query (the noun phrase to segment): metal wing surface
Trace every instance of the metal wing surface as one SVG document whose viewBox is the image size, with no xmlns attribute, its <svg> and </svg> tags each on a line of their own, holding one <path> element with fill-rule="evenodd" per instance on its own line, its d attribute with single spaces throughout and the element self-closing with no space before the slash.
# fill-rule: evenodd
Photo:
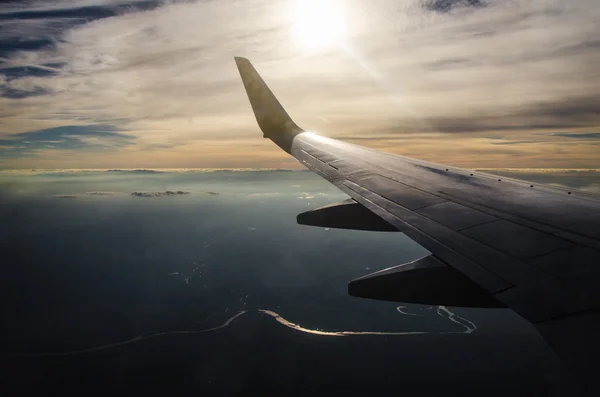
<svg viewBox="0 0 600 397">
<path fill-rule="evenodd" d="M 383 220 L 427 249 L 432 255 L 410 264 L 405 264 L 350 282 L 350 293 L 361 296 L 421 303 L 479 307 L 509 307 L 534 324 L 574 372 L 590 375 L 599 350 L 596 338 L 599 330 L 600 284 L 600 198 L 587 194 L 433 163 L 403 156 L 389 154 L 304 131 L 294 123 L 247 59 L 235 59 L 259 125 L 265 135 L 309 169 L 321 176 L 350 196 L 353 200 L 298 216 L 299 222 L 336 227 L 336 223 L 355 229 L 385 230 L 377 222 Z M 374 213 L 377 219 L 368 219 Z"/>
</svg>

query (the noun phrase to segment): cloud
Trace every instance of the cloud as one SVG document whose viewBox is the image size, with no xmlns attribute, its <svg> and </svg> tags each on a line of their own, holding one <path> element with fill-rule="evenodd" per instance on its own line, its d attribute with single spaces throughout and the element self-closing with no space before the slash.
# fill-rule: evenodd
<svg viewBox="0 0 600 397">
<path fill-rule="evenodd" d="M 100 196 L 113 196 L 122 195 L 123 193 L 118 192 L 100 191 L 93 191 L 91 192 L 85 192 L 85 195 Z"/>
<path fill-rule="evenodd" d="M 90 125 L 86 126 L 66 126 L 7 135 L 7 139 L 0 139 L 0 144 L 7 149 L 0 153 L 0 157 L 22 156 L 31 155 L 40 150 L 49 148 L 56 149 L 76 150 L 109 149 L 125 145 L 131 145 L 134 137 L 120 132 L 119 129 L 109 125 Z"/>
<path fill-rule="evenodd" d="M 527 106 L 506 106 L 501 110 L 510 114 L 494 114 L 493 110 L 484 114 L 473 114 L 468 116 L 454 117 L 432 117 L 427 119 L 427 125 L 421 127 L 423 131 L 432 130 L 440 132 L 453 133 L 492 131 L 503 131 L 544 130 L 566 128 L 585 128 L 600 125 L 600 94 L 587 97 L 578 96 L 531 104 Z M 399 126 L 398 130 L 402 131 L 403 127 Z"/>
<path fill-rule="evenodd" d="M 600 139 L 600 133 L 594 132 L 589 132 L 587 133 L 554 133 L 550 135 L 554 136 L 567 138 L 584 139 Z"/>
<path fill-rule="evenodd" d="M 311 194 L 306 192 L 302 192 L 300 197 L 299 195 L 297 198 L 300 199 L 311 199 L 315 197 Z"/>
<path fill-rule="evenodd" d="M 540 143 L 540 141 L 536 141 L 530 140 L 532 141 L 523 140 L 525 141 L 505 141 L 493 142 L 490 144 L 495 145 L 514 145 L 521 144 Z"/>
<path fill-rule="evenodd" d="M 529 152 L 504 152 L 510 144 L 488 144 L 485 154 L 479 141 L 464 146 L 465 135 L 500 130 L 509 142 L 527 141 L 521 135 L 562 133 L 567 128 L 574 134 L 588 133 L 600 125 L 599 26 L 600 13 L 595 0 L 568 2 L 556 0 L 411 0 L 404 2 L 383 0 L 374 8 L 368 0 L 345 1 L 348 31 L 347 46 L 310 52 L 294 41 L 289 29 L 295 18 L 288 3 L 263 0 L 231 1 L 140 1 L 86 0 L 82 1 L 32 1 L 0 5 L 0 85 L 0 147 L 19 137 L 13 135 L 65 126 L 110 125 L 132 138 L 114 139 L 102 151 L 79 153 L 84 147 L 68 147 L 68 142 L 41 144 L 33 150 L 9 150 L 12 155 L 0 155 L 1 167 L 90 167 L 94 168 L 179 167 L 254 167 L 287 168 L 296 164 L 268 143 L 262 141 L 232 59 L 234 55 L 248 55 L 299 125 L 332 137 L 340 134 L 396 153 L 404 150 L 405 139 L 390 140 L 394 134 L 441 133 L 454 134 L 443 141 L 461 147 L 462 152 L 442 158 L 458 162 L 472 155 L 487 165 L 534 164 Z M 547 142 L 538 150 L 546 152 L 544 163 L 584 162 L 591 167 L 599 166 L 600 159 L 580 156 L 591 149 L 578 146 L 561 146 Z M 418 157 L 440 150 L 437 137 L 411 137 L 411 154 Z M 89 148 L 109 137 L 97 137 L 86 142 Z"/>
<path fill-rule="evenodd" d="M 0 8 L 0 20 L 23 19 L 74 18 L 79 18 L 84 19 L 89 22 L 98 19 L 112 17 L 127 12 L 132 12 L 154 8 L 165 3 L 165 1 L 151 0 L 132 0 L 128 1 L 120 0 L 66 0 L 50 2 L 51 1 L 35 1 L 9 2 Z"/>
<path fill-rule="evenodd" d="M 132 192 L 131 194 L 132 196 L 141 197 L 151 197 L 168 196 L 185 195 L 189 194 L 189 192 L 181 191 L 165 191 L 163 192 Z"/>
<path fill-rule="evenodd" d="M 444 12 L 448 12 L 456 8 L 469 7 L 476 8 L 485 6 L 485 2 L 481 0 L 422 0 L 422 5 L 425 9 L 429 11 Z"/>
<path fill-rule="evenodd" d="M 10 87 L 6 87 L 0 90 L 0 97 L 12 99 L 21 99 L 31 97 L 39 96 L 48 94 L 48 91 L 43 88 L 29 85 L 24 85 L 18 88 Z"/>
<path fill-rule="evenodd" d="M 121 192 L 99 191 L 90 191 L 92 192 L 78 193 L 60 194 L 56 194 L 51 196 L 52 198 L 71 199 L 79 198 L 87 196 L 105 197 L 109 197 L 120 196 L 126 194 Z"/>
<path fill-rule="evenodd" d="M 488 172 L 493 174 L 500 175 L 543 184 L 573 188 L 586 192 L 593 193 L 600 193 L 600 170 L 564 169 L 488 169 L 480 171 Z"/>
<path fill-rule="evenodd" d="M 247 195 L 251 197 L 262 196 L 278 196 L 281 194 L 278 192 L 265 192 L 263 193 L 252 193 Z"/>
<path fill-rule="evenodd" d="M 42 77 L 48 77 L 60 75 L 61 69 L 68 66 L 68 62 L 63 61 L 35 62 L 35 60 L 46 57 L 53 58 L 64 39 L 63 35 L 70 30 L 97 20 L 114 17 L 121 15 L 152 9 L 162 5 L 164 1 L 149 0 L 129 1 L 87 1 L 64 1 L 58 2 L 40 1 L 16 2 L 3 5 L 0 9 L 0 58 L 4 59 L 0 66 L 0 70 L 9 83 L 13 80 L 29 76 Z M 2 96 L 14 99 L 27 98 L 26 92 L 18 92 L 11 86 L 2 90 Z M 40 96 L 51 92 L 40 88 L 36 94 Z"/>
<path fill-rule="evenodd" d="M 138 174 L 158 174 L 166 172 L 164 171 L 157 170 L 143 169 L 130 170 L 118 169 L 109 169 L 111 170 L 107 170 L 104 172 L 113 173 L 117 173 Z"/>
<path fill-rule="evenodd" d="M 87 176 L 92 174 L 101 175 L 107 172 L 114 172 L 123 173 L 132 172 L 135 174 L 143 174 L 147 172 L 148 174 L 183 173 L 221 173 L 244 172 L 262 173 L 263 172 L 311 172 L 305 169 L 274 169 L 264 168 L 260 169 L 250 168 L 228 169 L 206 168 L 175 168 L 171 169 L 165 168 L 164 169 L 148 170 L 117 170 L 95 169 L 4 169 L 0 170 L 0 176 L 7 175 L 23 176 L 30 175 L 57 177 L 63 176 L 68 177 L 83 175 Z M 136 171 L 143 171 L 145 172 L 139 173 Z"/>
</svg>

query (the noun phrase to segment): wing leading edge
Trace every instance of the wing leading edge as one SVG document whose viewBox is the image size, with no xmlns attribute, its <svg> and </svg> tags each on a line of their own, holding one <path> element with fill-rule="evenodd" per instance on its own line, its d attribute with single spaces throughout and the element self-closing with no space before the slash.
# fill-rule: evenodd
<svg viewBox="0 0 600 397">
<path fill-rule="evenodd" d="M 600 352 L 600 343 L 595 336 L 600 329 L 600 268 L 600 201 L 598 197 L 428 162 L 407 157 L 388 154 L 306 132 L 296 125 L 247 59 L 236 57 L 236 62 L 257 121 L 264 134 L 306 167 L 329 181 L 352 198 L 352 202 L 345 202 L 299 216 L 299 223 L 354 228 L 366 230 L 364 225 L 381 225 L 355 208 L 356 203 L 431 251 L 431 257 L 354 280 L 349 286 L 350 294 L 377 299 L 401 299 L 413 303 L 444 304 L 450 299 L 457 305 L 480 307 L 509 307 L 531 322 L 587 388 L 597 386 L 592 364 Z M 392 285 L 409 286 L 410 294 L 399 294 Z M 356 220 L 339 219 L 354 216 Z"/>
</svg>

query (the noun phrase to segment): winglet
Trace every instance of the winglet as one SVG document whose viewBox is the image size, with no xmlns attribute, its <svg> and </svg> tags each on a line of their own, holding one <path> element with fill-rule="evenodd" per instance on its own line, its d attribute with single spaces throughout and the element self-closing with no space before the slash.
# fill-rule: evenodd
<svg viewBox="0 0 600 397">
<path fill-rule="evenodd" d="M 304 132 L 290 117 L 248 59 L 241 57 L 234 57 L 248 97 L 258 124 L 262 131 L 265 138 L 270 138 L 280 145 L 281 140 L 288 141 L 300 133 Z"/>
</svg>

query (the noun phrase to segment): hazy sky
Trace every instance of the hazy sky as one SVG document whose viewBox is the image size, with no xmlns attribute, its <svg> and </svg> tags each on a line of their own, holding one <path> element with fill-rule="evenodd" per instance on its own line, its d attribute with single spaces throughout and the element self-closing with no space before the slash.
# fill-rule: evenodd
<svg viewBox="0 0 600 397">
<path fill-rule="evenodd" d="M 246 56 L 252 61 L 297 123 L 305 129 L 388 151 L 465 167 L 523 167 L 600 168 L 600 8 L 595 0 L 225 0 L 203 1 L 47 0 L 0 4 L 0 168 L 298 167 L 296 162 L 260 135 L 233 60 L 234 55 Z"/>
</svg>

